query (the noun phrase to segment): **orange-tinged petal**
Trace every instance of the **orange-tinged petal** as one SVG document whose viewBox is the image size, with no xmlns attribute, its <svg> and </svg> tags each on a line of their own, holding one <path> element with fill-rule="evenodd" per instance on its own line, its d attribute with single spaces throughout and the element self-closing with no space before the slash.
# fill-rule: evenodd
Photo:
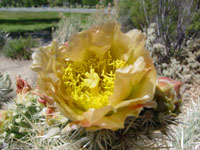
<svg viewBox="0 0 200 150">
<path fill-rule="evenodd" d="M 84 118 L 88 121 L 89 124 L 92 124 L 100 119 L 105 116 L 108 112 L 112 110 L 112 107 L 106 106 L 108 107 L 104 107 L 99 109 L 89 109 L 87 112 L 83 113 Z"/>
</svg>

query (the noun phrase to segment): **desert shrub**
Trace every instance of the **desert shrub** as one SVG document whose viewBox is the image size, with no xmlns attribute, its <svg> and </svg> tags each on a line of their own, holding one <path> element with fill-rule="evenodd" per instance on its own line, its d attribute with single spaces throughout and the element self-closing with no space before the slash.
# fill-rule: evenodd
<svg viewBox="0 0 200 150">
<path fill-rule="evenodd" d="M 58 43 L 62 44 L 66 42 L 68 40 L 69 36 L 75 33 L 82 31 L 82 30 L 86 28 L 85 27 L 81 21 L 81 15 L 79 16 L 74 17 L 73 15 L 72 15 L 68 17 L 67 17 L 62 14 L 61 13 L 61 18 L 59 24 L 58 22 L 58 27 L 53 33 L 53 39 L 57 40 Z"/>
<path fill-rule="evenodd" d="M 200 8 L 195 14 L 191 24 L 190 25 L 187 29 L 187 34 L 191 37 L 197 37 L 195 36 L 200 37 L 200 20 L 199 22 L 200 14 Z"/>
<path fill-rule="evenodd" d="M 73 15 L 67 17 L 62 14 L 61 13 L 60 18 L 61 18 L 58 24 L 58 28 L 53 32 L 53 39 L 55 39 L 58 43 L 62 45 L 63 44 L 67 41 L 68 41 L 69 37 L 74 34 L 83 30 L 87 29 L 91 26 L 103 23 L 104 22 L 105 22 L 117 19 L 117 11 L 116 13 L 117 5 L 115 1 L 114 2 L 114 7 L 109 7 L 109 9 L 108 13 L 105 13 L 103 5 L 97 5 L 96 7 L 97 11 L 88 16 L 84 18 L 84 23 L 82 20 L 83 15 L 76 15 L 76 17 Z"/>
<path fill-rule="evenodd" d="M 184 1 L 177 0 L 179 1 L 167 1 L 162 5 L 161 1 L 159 1 L 159 6 L 156 11 L 156 15 L 155 15 L 157 19 L 152 20 L 154 21 L 155 20 L 157 24 L 157 28 L 158 32 L 157 33 L 157 37 L 161 37 L 160 39 L 162 40 L 165 45 L 167 49 L 167 54 L 170 55 L 174 55 L 183 48 L 187 41 L 190 37 L 187 33 L 187 29 L 190 25 L 192 22 L 193 17 L 195 12 L 193 9 L 194 4 L 193 1 L 189 1 L 183 0 Z"/>
<path fill-rule="evenodd" d="M 37 47 L 38 43 L 37 41 L 32 39 L 31 37 L 25 38 L 20 37 L 19 39 L 14 39 L 8 40 L 5 44 L 3 48 L 3 54 L 7 57 L 14 59 L 23 59 L 27 60 L 31 58 L 31 54 L 32 54 L 31 48 L 36 47 Z"/>
<path fill-rule="evenodd" d="M 155 9 L 151 9 L 153 8 L 155 4 L 150 1 L 146 0 L 144 1 L 144 5 L 143 6 L 143 2 L 139 0 L 131 1 L 133 0 L 122 0 L 119 2 L 120 12 L 119 10 L 120 21 L 122 21 L 122 23 L 127 23 L 124 25 L 131 24 L 132 24 L 132 26 L 138 29 L 142 30 L 147 27 L 148 27 L 150 18 L 151 17 L 153 16 L 153 13 L 155 13 Z"/>
<path fill-rule="evenodd" d="M 150 1 L 145 0 L 145 1 L 141 2 L 143 1 L 135 0 L 137 1 L 132 1 L 131 4 L 131 19 L 133 22 L 136 28 L 143 30 L 144 28 L 149 26 L 150 21 L 154 16 L 156 12 L 154 5 L 156 5 Z"/>
<path fill-rule="evenodd" d="M 132 23 L 131 16 L 131 7 L 132 1 L 130 0 L 120 0 L 119 3 L 119 21 L 120 21 L 122 25 L 122 29 L 123 31 L 127 31 L 133 28 L 134 28 L 133 21 Z"/>
<path fill-rule="evenodd" d="M 200 39 L 191 39 L 186 42 L 186 46 L 184 46 L 180 52 L 176 54 L 176 57 L 168 57 L 167 52 L 167 48 L 162 44 L 157 41 L 156 36 L 156 24 L 151 24 L 149 28 L 147 30 L 147 37 L 146 46 L 150 53 L 153 58 L 155 66 L 156 66 L 157 72 L 159 75 L 164 76 L 181 81 L 188 84 L 200 84 L 200 73 L 199 75 L 200 69 Z"/>
<path fill-rule="evenodd" d="M 187 34 L 187 30 L 193 22 L 193 17 L 194 15 L 197 11 L 198 10 L 193 8 L 198 4 L 193 1 L 181 0 L 174 1 L 168 0 L 164 1 L 160 0 L 137 0 L 133 1 L 129 0 L 128 1 L 122 0 L 120 2 L 120 17 L 122 18 L 126 18 L 126 22 L 131 20 L 134 27 L 145 31 L 145 29 L 149 27 L 152 23 L 156 22 L 156 37 L 159 42 L 165 45 L 167 52 L 167 56 L 171 56 L 178 52 L 177 51 L 181 50 L 186 41 L 194 34 Z M 196 21 L 195 28 L 198 29 L 197 27 L 199 23 L 199 21 Z M 198 15 L 196 18 L 198 19 Z M 194 30 L 197 31 L 199 30 Z"/>
</svg>

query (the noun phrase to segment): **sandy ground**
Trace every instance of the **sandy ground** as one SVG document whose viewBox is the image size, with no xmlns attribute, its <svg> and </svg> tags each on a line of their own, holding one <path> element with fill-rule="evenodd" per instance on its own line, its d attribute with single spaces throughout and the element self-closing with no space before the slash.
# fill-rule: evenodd
<svg viewBox="0 0 200 150">
<path fill-rule="evenodd" d="M 21 75 L 22 78 L 27 80 L 29 84 L 33 86 L 35 84 L 36 78 L 36 73 L 32 71 L 30 67 L 32 62 L 32 60 L 26 61 L 17 60 L 13 60 L 6 58 L 1 52 L 0 54 L 0 72 L 4 74 L 4 73 L 8 73 L 10 76 L 12 81 L 12 85 L 13 91 L 11 94 L 13 97 L 16 93 L 16 82 L 15 77 L 19 75 Z"/>
</svg>

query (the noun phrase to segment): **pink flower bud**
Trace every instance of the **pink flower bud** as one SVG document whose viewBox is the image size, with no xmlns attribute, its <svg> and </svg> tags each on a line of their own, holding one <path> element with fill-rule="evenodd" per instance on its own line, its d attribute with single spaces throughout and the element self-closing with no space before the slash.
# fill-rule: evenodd
<svg viewBox="0 0 200 150">
<path fill-rule="evenodd" d="M 159 77 L 158 80 L 158 86 L 162 89 L 167 89 L 171 87 L 172 85 L 174 89 L 177 95 L 178 93 L 179 95 L 179 91 L 182 84 L 182 82 L 176 81 L 166 77 Z"/>
</svg>

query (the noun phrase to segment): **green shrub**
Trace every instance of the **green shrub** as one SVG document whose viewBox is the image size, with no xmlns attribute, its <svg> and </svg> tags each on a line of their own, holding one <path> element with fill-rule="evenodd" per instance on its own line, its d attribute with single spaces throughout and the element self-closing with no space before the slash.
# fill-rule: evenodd
<svg viewBox="0 0 200 150">
<path fill-rule="evenodd" d="M 8 34 L 5 33 L 0 31 L 0 50 L 1 50 L 5 43 L 7 38 Z"/>
<path fill-rule="evenodd" d="M 66 0 L 63 2 L 67 3 L 67 2 L 71 5 L 75 6 L 76 7 L 75 3 L 76 4 L 80 4 L 82 8 L 83 4 L 82 0 Z"/>
<path fill-rule="evenodd" d="M 196 12 L 191 24 L 190 25 L 187 29 L 187 35 L 191 36 L 192 37 L 198 36 L 199 38 L 200 34 L 200 20 L 199 22 L 200 14 L 200 10 L 197 12 Z"/>
<path fill-rule="evenodd" d="M 63 4 L 63 0 L 49 0 L 49 3 L 51 7 L 56 6 L 62 6 Z"/>
<path fill-rule="evenodd" d="M 181 0 L 173 0 L 175 1 L 167 0 L 164 1 L 160 0 L 124 0 L 120 0 L 119 6 L 120 8 L 120 14 L 119 14 L 121 18 L 125 17 L 126 18 L 125 22 L 126 24 L 128 19 L 132 21 L 133 26 L 138 29 L 143 30 L 147 29 L 152 23 L 156 23 L 156 39 L 163 44 L 164 44 L 167 49 L 167 55 L 174 56 L 177 52 L 181 50 L 186 41 L 191 37 L 191 34 L 187 34 L 188 28 L 189 26 L 190 31 L 198 31 L 199 27 L 199 16 L 196 17 L 196 21 L 194 25 L 192 19 L 194 15 L 197 11 L 198 7 L 194 8 L 197 4 L 193 1 Z M 192 26 L 189 25 L 193 24 Z"/>
<path fill-rule="evenodd" d="M 94 5 L 98 4 L 98 0 L 82 0 L 83 5 L 89 5 L 91 7 L 92 6 L 96 6 Z"/>
<path fill-rule="evenodd" d="M 82 31 L 82 30 L 87 28 L 86 26 L 91 22 L 88 22 L 88 18 L 87 17 L 83 20 L 87 20 L 87 22 L 83 23 L 81 18 L 83 17 L 80 15 L 73 16 L 75 15 L 73 15 L 65 17 L 64 14 L 61 14 L 61 18 L 59 23 L 58 24 L 58 29 L 57 27 L 55 31 L 54 31 L 52 35 L 55 40 L 60 44 L 62 44 L 66 42 L 67 40 L 68 42 L 69 36 L 70 36 L 75 33 Z"/>
<path fill-rule="evenodd" d="M 113 0 L 102 0 L 102 2 L 104 6 L 108 6 L 109 3 L 113 4 Z"/>
<path fill-rule="evenodd" d="M 36 47 L 37 47 L 38 43 L 35 39 L 34 41 L 31 37 L 26 38 L 22 38 L 20 37 L 21 38 L 17 39 L 8 40 L 5 44 L 3 48 L 3 54 L 7 57 L 14 59 L 23 59 L 27 60 L 31 58 L 31 54 L 32 54 L 31 48 Z"/>
<path fill-rule="evenodd" d="M 112 21 L 117 19 L 117 14 L 113 11 L 109 13 L 106 13 L 105 14 L 103 5 L 98 5 L 96 12 L 89 15 L 78 14 L 76 15 L 74 14 L 70 16 L 65 16 L 64 14 L 60 14 L 60 16 L 61 18 L 57 28 L 54 31 L 52 35 L 53 39 L 55 39 L 59 44 L 64 45 L 62 44 L 69 40 L 69 37 L 72 36 L 72 35 L 87 29 L 92 26 L 101 24 L 107 22 Z M 110 9 L 113 10 L 112 6 Z"/>
<path fill-rule="evenodd" d="M 4 7 L 8 6 L 21 7 L 29 7 L 36 6 L 40 6 L 48 4 L 48 0 L 1 0 L 1 5 Z"/>
<path fill-rule="evenodd" d="M 120 0 L 119 3 L 119 21 L 121 22 L 122 26 L 122 30 L 126 32 L 133 28 L 134 28 L 133 21 L 131 19 L 131 12 L 132 0 Z"/>
</svg>

